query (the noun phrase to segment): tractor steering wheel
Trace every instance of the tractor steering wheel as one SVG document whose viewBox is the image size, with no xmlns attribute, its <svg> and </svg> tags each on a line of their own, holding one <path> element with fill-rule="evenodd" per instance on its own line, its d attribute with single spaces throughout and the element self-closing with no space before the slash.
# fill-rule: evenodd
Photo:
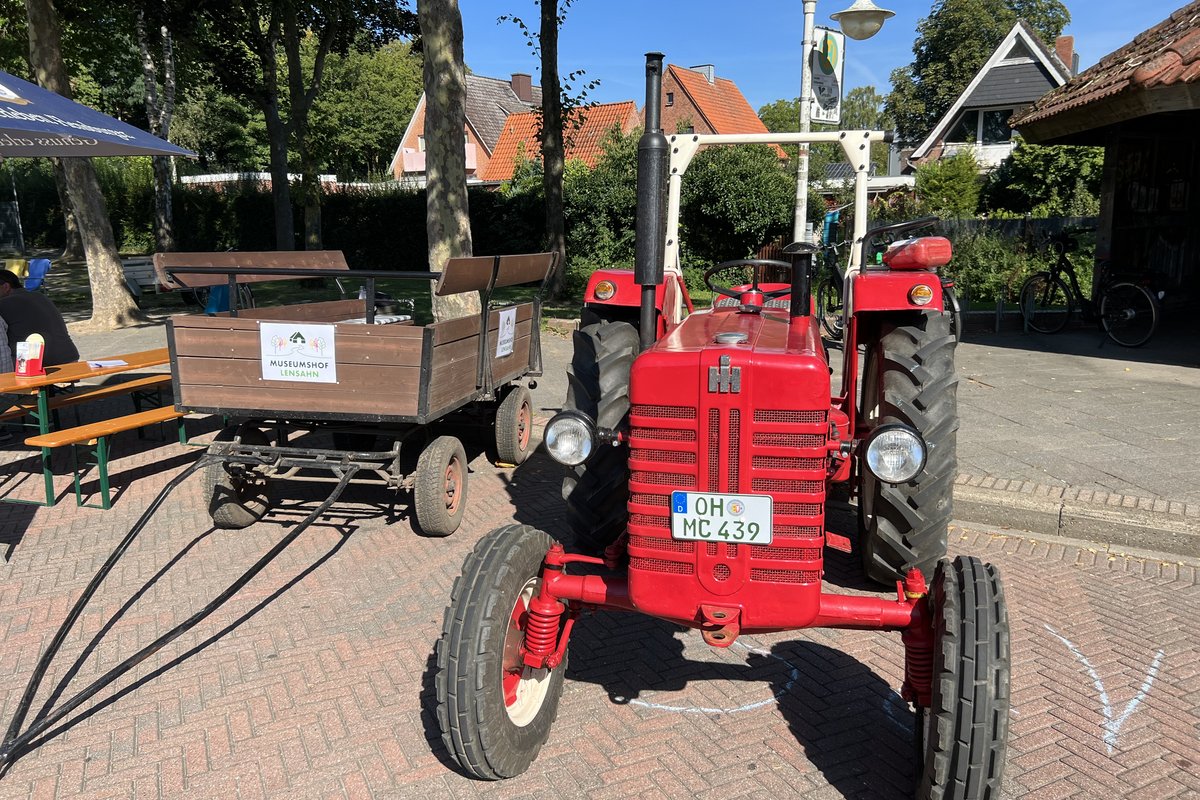
<svg viewBox="0 0 1200 800">
<path fill-rule="evenodd" d="M 712 279 L 721 273 L 736 268 L 748 266 L 752 268 L 752 274 L 750 291 L 759 292 L 763 291 L 759 288 L 764 268 L 775 267 L 791 270 L 792 265 L 788 262 L 778 260 L 758 259 L 736 259 L 720 263 L 706 270 L 703 276 L 704 283 L 712 292 L 740 301 L 742 293 L 731 288 L 715 285 Z M 776 298 L 789 294 L 791 290 L 790 286 L 786 288 L 762 292 L 764 299 Z"/>
</svg>

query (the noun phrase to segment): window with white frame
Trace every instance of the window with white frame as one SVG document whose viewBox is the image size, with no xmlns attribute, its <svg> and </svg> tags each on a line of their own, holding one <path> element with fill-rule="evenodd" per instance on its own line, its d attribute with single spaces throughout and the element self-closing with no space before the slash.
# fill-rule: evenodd
<svg viewBox="0 0 1200 800">
<path fill-rule="evenodd" d="M 1002 109 L 971 109 L 963 112 L 946 137 L 947 143 L 962 144 L 1002 144 L 1011 141 L 1013 132 L 1007 123 L 1015 111 L 1011 108 Z"/>
</svg>

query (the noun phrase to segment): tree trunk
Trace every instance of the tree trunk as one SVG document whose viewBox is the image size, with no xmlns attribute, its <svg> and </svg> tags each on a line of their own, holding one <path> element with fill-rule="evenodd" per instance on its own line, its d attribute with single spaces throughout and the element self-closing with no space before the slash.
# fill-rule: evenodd
<svg viewBox="0 0 1200 800">
<path fill-rule="evenodd" d="M 90 158 L 63 158 L 62 162 L 70 201 L 76 215 L 87 261 L 92 298 L 92 315 L 85 327 L 94 330 L 109 330 L 145 320 L 127 286 L 104 200 Z M 70 89 L 65 66 L 61 55 L 59 23 L 51 0 L 26 0 L 30 49 L 30 62 L 42 87 L 70 98 Z"/>
<path fill-rule="evenodd" d="M 173 44 L 169 29 L 165 25 L 160 29 L 163 51 L 163 72 L 164 90 L 161 102 L 158 93 L 158 72 L 150 51 L 150 44 L 146 31 L 144 10 L 138 9 L 135 28 L 142 62 L 144 94 L 144 99 L 151 132 L 165 140 L 169 138 L 169 128 L 173 110 L 175 89 Z M 155 195 L 154 218 L 154 235 L 157 250 L 163 252 L 176 250 L 173 227 L 172 189 L 170 157 L 155 155 L 152 159 Z"/>
<path fill-rule="evenodd" d="M 262 82 L 255 98 L 264 114 L 268 136 L 276 241 L 276 249 L 283 251 L 295 250 L 294 222 L 288 171 L 288 139 L 291 131 L 282 116 L 279 103 L 279 94 L 277 49 L 280 33 L 279 28 L 280 24 L 273 11 L 271 18 L 260 23 L 255 48 L 262 72 Z"/>
<path fill-rule="evenodd" d="M 300 48 L 304 33 L 295 5 L 287 4 L 283 11 L 283 38 L 287 67 L 291 131 L 301 167 L 301 196 L 304 208 L 304 245 L 306 250 L 322 249 L 321 212 L 322 193 L 318 173 L 318 165 L 313 157 L 308 138 L 309 129 L 308 118 L 313 103 L 320 90 L 326 58 L 334 45 L 338 31 L 344 21 L 342 15 L 346 11 L 335 4 L 328 8 L 322 27 L 319 31 L 319 42 L 312 66 L 309 84 L 306 88 Z"/>
<path fill-rule="evenodd" d="M 51 159 L 54 168 L 56 187 L 64 221 L 65 237 L 64 249 L 61 256 L 63 261 L 80 261 L 84 260 L 83 246 L 75 214 L 71 204 L 66 182 L 66 174 L 61 159 L 57 158 Z"/>
<path fill-rule="evenodd" d="M 418 0 L 418 17 L 425 50 L 424 65 L 426 166 L 427 188 L 427 232 L 430 271 L 440 271 L 451 257 L 471 256 L 472 247 L 467 194 L 464 140 L 465 110 L 465 75 L 462 20 L 457 0 Z M 465 293 L 443 297 L 433 296 L 434 316 L 438 321 L 481 313 L 478 294 Z"/>
<path fill-rule="evenodd" d="M 283 251 L 295 250 L 293 213 L 287 161 L 288 151 L 288 130 L 280 115 L 277 98 L 273 96 L 267 100 L 263 109 L 268 133 L 274 214 L 276 237 L 276 249 Z"/>
<path fill-rule="evenodd" d="M 566 261 L 564 195 L 564 150 L 562 106 L 557 54 L 559 20 L 558 11 L 558 0 L 541 0 L 540 48 L 541 52 L 543 187 L 544 188 L 547 249 L 558 254 L 557 267 L 549 279 L 548 294 L 555 299 L 562 293 Z"/>
</svg>

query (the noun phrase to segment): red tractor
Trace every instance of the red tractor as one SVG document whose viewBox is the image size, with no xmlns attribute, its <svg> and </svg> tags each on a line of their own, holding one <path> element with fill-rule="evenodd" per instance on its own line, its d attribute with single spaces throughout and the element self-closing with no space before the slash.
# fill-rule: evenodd
<svg viewBox="0 0 1200 800">
<path fill-rule="evenodd" d="M 527 769 L 549 734 L 558 706 L 572 628 L 585 609 L 633 610 L 695 629 L 713 647 L 730 646 L 739 635 L 821 627 L 900 631 L 905 653 L 903 695 L 917 710 L 919 798 L 998 798 L 1005 756 L 1009 701 L 1009 627 L 997 570 L 973 557 L 945 558 L 956 457 L 955 345 L 936 270 L 950 259 L 950 242 L 938 236 L 903 240 L 886 249 L 881 266 L 862 267 L 863 245 L 878 232 L 901 233 L 908 224 L 866 231 L 869 146 L 886 135 L 867 131 L 723 136 L 665 135 L 659 130 L 662 54 L 647 56 L 646 131 L 639 142 L 637 254 L 634 273 L 610 271 L 592 278 L 584 327 L 577 333 L 566 408 L 547 424 L 544 440 L 551 457 L 574 468 L 563 488 L 576 545 L 602 555 L 571 554 L 542 531 L 521 524 L 501 528 L 480 539 L 456 582 L 437 650 L 438 719 L 446 747 L 464 771 L 483 779 L 511 778 Z M 719 297 L 711 310 L 693 312 L 678 267 L 680 185 L 688 164 L 703 145 L 839 142 L 856 172 L 853 250 L 845 281 L 845 341 L 841 390 L 830 397 L 830 368 L 810 297 L 814 246 L 798 243 L 786 247 L 787 262 L 738 259 L 709 268 L 704 280 Z M 867 576 L 894 587 L 891 596 L 844 595 L 822 591 L 823 547 L 838 542 L 824 527 L 828 492 L 840 482 L 857 494 L 860 517 L 858 544 Z M 766 282 L 766 269 L 791 275 L 788 283 Z M 732 289 L 718 280 L 723 273 L 741 275 Z M 860 382 L 859 345 L 866 345 Z"/>
</svg>

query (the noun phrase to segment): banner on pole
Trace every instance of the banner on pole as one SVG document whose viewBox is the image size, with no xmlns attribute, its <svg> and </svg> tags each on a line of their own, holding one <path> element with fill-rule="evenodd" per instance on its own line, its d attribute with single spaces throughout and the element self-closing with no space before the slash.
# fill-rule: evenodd
<svg viewBox="0 0 1200 800">
<path fill-rule="evenodd" d="M 840 123 L 844 73 L 844 53 L 845 37 L 843 33 L 829 28 L 817 27 L 814 50 L 810 55 L 810 69 L 813 99 L 810 111 L 811 121 L 833 124 Z"/>
</svg>

